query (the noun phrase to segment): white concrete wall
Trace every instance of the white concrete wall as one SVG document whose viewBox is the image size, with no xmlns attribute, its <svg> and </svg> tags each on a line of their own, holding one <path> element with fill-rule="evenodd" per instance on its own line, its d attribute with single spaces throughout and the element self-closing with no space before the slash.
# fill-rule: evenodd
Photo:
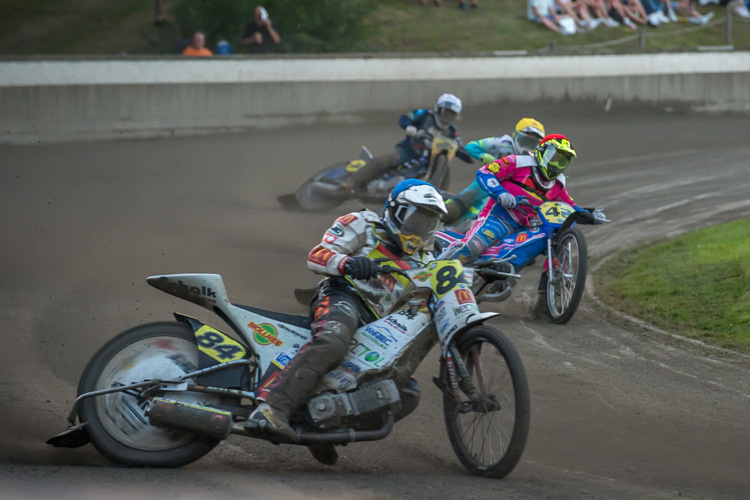
<svg viewBox="0 0 750 500">
<path fill-rule="evenodd" d="M 425 57 L 413 58 L 388 57 L 294 58 L 249 58 L 46 61 L 0 61 L 0 142 L 21 142 L 163 135 L 273 126 L 329 118 L 342 119 L 366 110 L 400 111 L 434 99 L 440 93 L 448 91 L 459 95 L 467 106 L 504 102 L 600 100 L 683 103 L 690 106 L 718 109 L 750 109 L 750 52 L 706 52 L 698 53 L 572 56 Z"/>
</svg>

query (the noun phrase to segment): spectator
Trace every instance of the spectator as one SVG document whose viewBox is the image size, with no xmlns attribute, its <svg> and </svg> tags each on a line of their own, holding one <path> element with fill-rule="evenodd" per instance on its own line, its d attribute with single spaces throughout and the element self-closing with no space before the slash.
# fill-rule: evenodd
<svg viewBox="0 0 750 500">
<path fill-rule="evenodd" d="M 169 4 L 169 0 L 154 0 L 154 26 L 162 26 L 167 23 L 167 13 Z"/>
<path fill-rule="evenodd" d="M 213 54 L 210 50 L 205 47 L 205 35 L 201 32 L 196 32 L 193 36 L 190 44 L 182 51 L 182 55 L 185 56 L 211 57 Z"/>
<path fill-rule="evenodd" d="M 249 53 L 272 53 L 281 41 L 279 34 L 275 30 L 267 11 L 263 6 L 255 6 L 254 21 L 247 24 L 241 42 Z"/>
<path fill-rule="evenodd" d="M 705 15 L 702 15 L 695 9 L 694 0 L 677 0 L 675 8 L 681 12 L 684 12 L 687 16 L 688 22 L 695 24 L 705 24 L 711 20 L 714 16 L 714 12 L 711 12 Z"/>
<path fill-rule="evenodd" d="M 645 25 L 648 23 L 648 17 L 643 5 L 640 0 L 620 0 L 625 14 L 632 20 Z"/>
<path fill-rule="evenodd" d="M 619 23 L 624 24 L 629 28 L 633 30 L 637 29 L 635 25 L 629 16 L 627 11 L 622 3 L 618 0 L 612 0 L 607 2 L 607 12 L 612 19 Z"/>
<path fill-rule="evenodd" d="M 558 33 L 563 34 L 563 30 L 560 26 L 557 14 L 553 8 L 553 0 L 527 0 L 527 19 L 535 23 L 538 23 Z"/>
<path fill-rule="evenodd" d="M 599 22 L 593 22 L 590 13 L 583 0 L 555 0 L 555 8 L 557 13 L 571 17 L 580 28 L 587 29 L 595 29 Z"/>
<path fill-rule="evenodd" d="M 458 8 L 463 11 L 468 11 L 468 8 L 466 4 L 466 0 L 459 0 L 459 3 Z M 471 0 L 470 4 L 471 8 L 475 8 L 474 9 L 478 8 L 478 0 Z"/>
<path fill-rule="evenodd" d="M 609 15 L 609 10 L 610 6 L 607 5 L 604 0 L 583 0 L 591 13 L 591 17 L 595 19 L 597 23 L 602 23 L 609 27 L 616 27 L 620 24 Z"/>
</svg>

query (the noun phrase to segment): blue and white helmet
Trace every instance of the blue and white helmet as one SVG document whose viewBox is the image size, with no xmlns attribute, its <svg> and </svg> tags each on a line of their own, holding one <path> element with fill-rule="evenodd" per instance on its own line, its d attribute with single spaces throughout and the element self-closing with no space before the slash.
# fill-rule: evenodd
<svg viewBox="0 0 750 500">
<path fill-rule="evenodd" d="M 438 99 L 435 108 L 435 115 L 437 124 L 441 129 L 447 127 L 453 123 L 461 112 L 462 110 L 462 102 L 456 95 L 444 93 Z"/>
<path fill-rule="evenodd" d="M 434 241 L 433 235 L 442 215 L 448 213 L 442 197 L 438 190 L 426 181 L 415 179 L 408 179 L 398 183 L 394 188 L 388 198 L 384 209 L 383 218 L 384 225 L 394 240 L 406 254 L 414 254 L 424 248 L 431 247 Z"/>
</svg>

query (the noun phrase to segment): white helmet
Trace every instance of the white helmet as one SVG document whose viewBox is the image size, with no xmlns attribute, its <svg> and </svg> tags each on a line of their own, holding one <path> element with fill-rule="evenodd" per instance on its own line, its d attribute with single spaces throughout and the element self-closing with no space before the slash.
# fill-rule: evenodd
<svg viewBox="0 0 750 500">
<path fill-rule="evenodd" d="M 433 244 L 434 239 L 433 234 L 442 215 L 447 214 L 447 210 L 442 197 L 438 190 L 426 181 L 415 179 L 408 179 L 398 183 L 393 189 L 386 202 L 383 217 L 385 227 L 394 240 L 406 254 L 413 254 L 420 250 Z"/>
<path fill-rule="evenodd" d="M 445 128 L 452 124 L 461 112 L 462 108 L 462 103 L 460 99 L 454 95 L 445 93 L 438 98 L 435 108 L 435 116 L 438 127 Z"/>
</svg>

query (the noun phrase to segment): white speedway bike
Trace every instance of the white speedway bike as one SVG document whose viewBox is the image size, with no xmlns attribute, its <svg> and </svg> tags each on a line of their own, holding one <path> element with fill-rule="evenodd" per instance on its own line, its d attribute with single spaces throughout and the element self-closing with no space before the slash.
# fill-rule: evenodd
<svg viewBox="0 0 750 500">
<path fill-rule="evenodd" d="M 54 446 L 75 447 L 91 442 L 102 454 L 115 462 L 131 466 L 178 467 L 199 459 L 232 433 L 271 440 L 267 435 L 250 435 L 243 425 L 256 405 L 256 395 L 311 337 L 310 319 L 230 303 L 221 276 L 214 274 L 181 274 L 149 277 L 146 281 L 156 288 L 215 312 L 235 331 L 236 339 L 191 317 L 175 313 L 176 322 L 149 323 L 129 329 L 110 340 L 92 357 L 82 374 L 67 430 L 47 441 Z M 451 445 L 462 464 L 474 474 L 501 478 L 512 472 L 525 447 L 530 423 L 530 398 L 525 370 L 518 352 L 506 336 L 483 323 L 497 313 L 480 313 L 459 261 L 440 259 L 418 269 L 381 268 L 383 273 L 395 273 L 410 283 L 393 313 L 358 328 L 343 363 L 323 377 L 314 396 L 289 419 L 297 437 L 289 444 L 306 445 L 316 459 L 330 466 L 337 461 L 336 445 L 382 439 L 389 434 L 395 423 L 416 409 L 421 392 L 412 375 L 435 343 L 441 351 L 439 376 L 433 379 L 443 393 L 444 416 Z M 301 302 L 306 291 L 297 290 Z"/>
</svg>

